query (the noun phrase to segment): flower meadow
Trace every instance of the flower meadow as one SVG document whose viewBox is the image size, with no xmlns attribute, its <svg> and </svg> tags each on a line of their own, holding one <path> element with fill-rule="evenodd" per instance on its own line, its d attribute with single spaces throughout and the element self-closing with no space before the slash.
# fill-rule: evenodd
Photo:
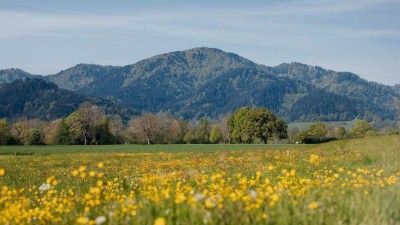
<svg viewBox="0 0 400 225">
<path fill-rule="evenodd" d="M 393 136 L 365 139 L 342 141 L 326 144 L 287 150 L 248 150 L 200 152 L 99 153 L 55 154 L 23 156 L 0 155 L 0 224 L 149 224 L 153 225 L 180 224 L 400 224 L 400 193 L 399 136 Z"/>
</svg>

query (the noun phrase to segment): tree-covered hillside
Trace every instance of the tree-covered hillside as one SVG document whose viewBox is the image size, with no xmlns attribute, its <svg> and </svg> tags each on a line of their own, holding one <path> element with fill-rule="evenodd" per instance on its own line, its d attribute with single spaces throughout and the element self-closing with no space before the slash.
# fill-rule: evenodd
<svg viewBox="0 0 400 225">
<path fill-rule="evenodd" d="M 205 48 L 197 48 L 186 51 L 174 52 L 152 57 L 141 61 L 135 64 L 122 67 L 102 66 L 95 65 L 81 64 L 46 78 L 63 88 L 76 91 L 82 93 L 112 99 L 125 105 L 140 109 L 151 111 L 163 110 L 163 106 L 168 102 L 173 101 L 182 96 L 186 96 L 195 88 L 202 85 L 212 79 L 219 76 L 229 70 L 246 67 L 249 68 L 257 68 L 256 64 L 237 55 L 232 53 L 227 53 L 217 49 Z"/>
<path fill-rule="evenodd" d="M 396 120 L 396 112 L 394 101 L 394 97 L 400 97 L 399 88 L 367 81 L 354 74 L 346 72 L 337 72 L 317 67 L 297 63 L 283 64 L 273 67 L 269 67 L 257 64 L 235 54 L 212 48 L 196 48 L 188 50 L 168 53 L 152 57 L 131 65 L 116 67 L 85 64 L 81 64 L 58 73 L 44 78 L 55 83 L 60 87 L 83 94 L 107 99 L 130 108 L 145 112 L 169 112 L 183 119 L 189 119 L 205 117 L 216 118 L 233 112 L 239 108 L 245 106 L 269 108 L 275 113 L 289 121 L 342 120 L 350 120 L 366 116 L 371 117 L 377 116 L 383 119 Z"/>
<path fill-rule="evenodd" d="M 400 84 L 398 84 L 394 86 L 394 90 L 398 93 L 399 96 L 400 94 Z"/>
<path fill-rule="evenodd" d="M 207 117 L 216 118 L 221 115 L 226 115 L 239 108 L 245 106 L 258 107 L 262 106 L 270 109 L 289 121 L 301 120 L 305 121 L 324 120 L 347 120 L 355 117 L 361 112 L 356 103 L 342 96 L 331 93 L 327 93 L 312 86 L 300 81 L 284 79 L 268 74 L 261 70 L 251 70 L 243 68 L 230 71 L 223 75 L 209 81 L 198 88 L 188 96 L 183 97 L 168 107 L 173 114 L 178 115 L 184 118 L 196 118 Z M 319 96 L 325 99 L 323 102 L 319 101 Z M 344 106 L 340 108 L 340 104 Z"/>
<path fill-rule="evenodd" d="M 14 80 L 12 83 L 0 84 L 0 118 L 9 118 L 12 120 L 20 118 L 50 120 L 66 116 L 77 109 L 82 102 L 91 102 L 103 108 L 107 113 L 118 114 L 128 119 L 129 115 L 138 114 L 136 111 L 117 106 L 113 103 L 107 100 L 103 100 L 98 98 L 85 96 L 72 91 L 60 89 L 56 84 L 41 79 L 33 78 L 27 78 L 24 80 Z"/>
<path fill-rule="evenodd" d="M 10 69 L 0 70 L 0 84 L 3 83 L 9 83 L 15 80 L 20 79 L 32 78 L 36 77 L 40 78 L 40 76 L 34 75 L 33 75 L 22 70 L 13 68 L 14 69 Z"/>
<path fill-rule="evenodd" d="M 394 111 L 393 97 L 400 96 L 391 87 L 373 82 L 369 82 L 355 74 L 347 72 L 338 72 L 330 70 L 326 70 L 320 67 L 316 67 L 298 63 L 291 63 L 289 64 L 284 64 L 274 67 L 266 67 L 266 70 L 280 77 L 288 78 L 303 81 L 313 85 L 316 87 L 329 92 L 344 96 L 350 99 L 358 102 L 364 107 L 366 111 L 376 114 L 383 118 L 387 118 L 394 119 L 395 112 Z"/>
</svg>

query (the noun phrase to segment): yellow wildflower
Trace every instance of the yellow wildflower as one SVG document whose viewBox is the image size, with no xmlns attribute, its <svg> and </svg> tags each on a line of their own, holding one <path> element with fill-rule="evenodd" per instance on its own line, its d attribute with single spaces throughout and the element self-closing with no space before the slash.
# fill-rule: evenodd
<svg viewBox="0 0 400 225">
<path fill-rule="evenodd" d="M 163 217 L 159 217 L 154 221 L 154 225 L 166 225 L 166 219 Z"/>
<path fill-rule="evenodd" d="M 318 208 L 318 203 L 314 201 L 310 203 L 309 203 L 308 207 L 311 209 L 315 209 Z"/>
<path fill-rule="evenodd" d="M 81 224 L 86 224 L 90 221 L 89 220 L 87 217 L 80 216 L 82 217 L 78 217 L 76 220 L 76 223 Z"/>
</svg>

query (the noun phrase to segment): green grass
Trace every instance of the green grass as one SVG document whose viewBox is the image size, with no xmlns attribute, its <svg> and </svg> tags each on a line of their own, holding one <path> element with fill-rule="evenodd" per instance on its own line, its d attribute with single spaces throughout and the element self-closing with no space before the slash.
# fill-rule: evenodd
<svg viewBox="0 0 400 225">
<path fill-rule="evenodd" d="M 307 148 L 311 146 L 301 145 L 275 144 L 197 144 L 182 144 L 160 145 L 137 145 L 127 144 L 125 145 L 90 145 L 86 146 L 78 145 L 66 145 L 44 146 L 0 146 L 0 155 L 18 155 L 23 156 L 23 155 L 46 154 L 59 154 L 92 153 L 105 153 L 109 152 L 120 153 L 132 153 L 155 152 L 211 152 L 225 150 L 272 150 L 300 148 Z"/>
<path fill-rule="evenodd" d="M 13 146 L 0 148 L 0 167 L 5 169 L 5 175 L 0 178 L 0 223 L 20 224 L 38 215 L 26 216 L 34 207 L 55 217 L 43 217 L 41 222 L 48 224 L 74 224 L 80 216 L 93 220 L 99 216 L 105 216 L 107 220 L 106 224 L 138 224 L 153 225 L 156 218 L 161 217 L 167 221 L 167 225 L 202 224 L 242 224 L 246 225 L 263 224 L 279 225 L 300 224 L 346 224 L 353 225 L 400 224 L 400 135 L 335 141 L 318 145 L 151 145 L 77 146 Z M 39 186 L 52 176 L 59 182 L 51 190 L 42 193 L 38 190 Z M 203 192 L 204 198 L 191 202 L 187 199 L 182 202 L 175 201 L 182 194 L 187 197 L 193 196 Z M 209 198 L 214 202 L 222 196 L 222 208 L 206 206 L 206 202 Z M 100 193 L 91 193 L 98 180 L 104 181 Z M 34 155 L 12 156 L 12 152 L 30 152 Z M 90 177 L 89 171 L 103 174 L 101 178 L 96 176 Z M 278 196 L 276 204 L 269 205 L 274 194 Z M 237 201 L 230 195 L 235 193 L 243 195 Z M 73 176 L 73 172 L 83 166 L 84 170 Z M 98 205 L 90 205 L 93 198 L 100 201 Z M 312 202 L 317 203 L 318 207 L 314 209 L 309 207 Z M 256 197 L 250 197 L 253 190 L 258 193 Z M 317 156 L 317 163 L 311 161 L 312 156 Z M 104 163 L 104 167 L 98 168 L 98 162 Z M 137 207 L 125 211 L 124 207 Z M 295 171 L 295 175 L 288 175 L 291 170 Z M 171 196 L 167 198 L 163 195 L 167 192 Z M 3 186 L 8 186 L 9 190 L 5 191 Z M 255 206 L 249 210 L 245 206 Z M 258 172 L 260 177 L 256 178 Z"/>
<path fill-rule="evenodd" d="M 342 126 L 349 130 L 353 128 L 357 119 L 350 121 L 335 121 L 325 122 L 323 123 L 330 124 L 337 126 Z M 288 125 L 288 129 L 297 127 L 298 129 L 302 131 L 305 130 L 311 125 L 315 124 L 317 122 L 296 122 L 294 123 L 289 123 Z"/>
</svg>

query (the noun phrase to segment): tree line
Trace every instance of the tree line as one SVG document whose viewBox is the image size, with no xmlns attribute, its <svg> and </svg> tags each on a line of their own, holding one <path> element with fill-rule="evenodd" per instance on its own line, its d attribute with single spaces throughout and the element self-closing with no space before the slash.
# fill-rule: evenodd
<svg viewBox="0 0 400 225">
<path fill-rule="evenodd" d="M 229 116 L 224 117 L 217 121 L 213 121 L 203 118 L 198 121 L 182 121 L 166 113 L 146 114 L 136 117 L 126 123 L 117 115 L 106 115 L 98 106 L 85 102 L 74 112 L 67 117 L 48 122 L 37 120 L 20 119 L 11 123 L 6 119 L 0 119 L 0 145 L 96 145 L 129 143 L 136 144 L 181 144 L 186 143 L 190 144 L 227 143 L 318 143 L 336 139 L 376 135 L 377 131 L 366 121 L 362 120 L 357 121 L 355 126 L 352 130 L 348 131 L 343 127 L 332 128 L 321 122 L 312 125 L 307 129 L 301 132 L 297 129 L 288 129 L 286 122 L 276 116 L 269 110 L 265 108 L 252 109 L 248 107 L 241 108 Z"/>
<path fill-rule="evenodd" d="M 143 144 L 177 144 L 184 143 L 197 144 L 220 143 L 252 143 L 257 140 L 267 144 L 268 138 L 285 138 L 287 125 L 284 121 L 276 117 L 272 112 L 265 108 L 253 109 L 246 107 L 240 109 L 236 112 L 217 121 L 213 121 L 203 118 L 198 121 L 182 121 L 166 113 L 146 114 L 133 118 L 126 125 L 118 115 L 106 115 L 98 106 L 85 102 L 77 110 L 66 117 L 49 122 L 33 119 L 19 119 L 11 123 L 6 119 L 0 119 L 0 144 L 5 145 L 93 145 L 128 143 Z"/>
<path fill-rule="evenodd" d="M 365 120 L 357 120 L 355 123 L 353 128 L 349 130 L 342 126 L 338 126 L 328 125 L 322 122 L 318 122 L 309 126 L 306 130 L 301 131 L 296 128 L 288 130 L 289 140 L 296 143 L 313 144 L 327 142 L 333 140 L 353 138 L 361 138 L 369 136 L 386 135 L 396 135 L 400 134 L 400 129 L 383 129 L 379 131 L 374 128 L 372 124 Z"/>
</svg>

